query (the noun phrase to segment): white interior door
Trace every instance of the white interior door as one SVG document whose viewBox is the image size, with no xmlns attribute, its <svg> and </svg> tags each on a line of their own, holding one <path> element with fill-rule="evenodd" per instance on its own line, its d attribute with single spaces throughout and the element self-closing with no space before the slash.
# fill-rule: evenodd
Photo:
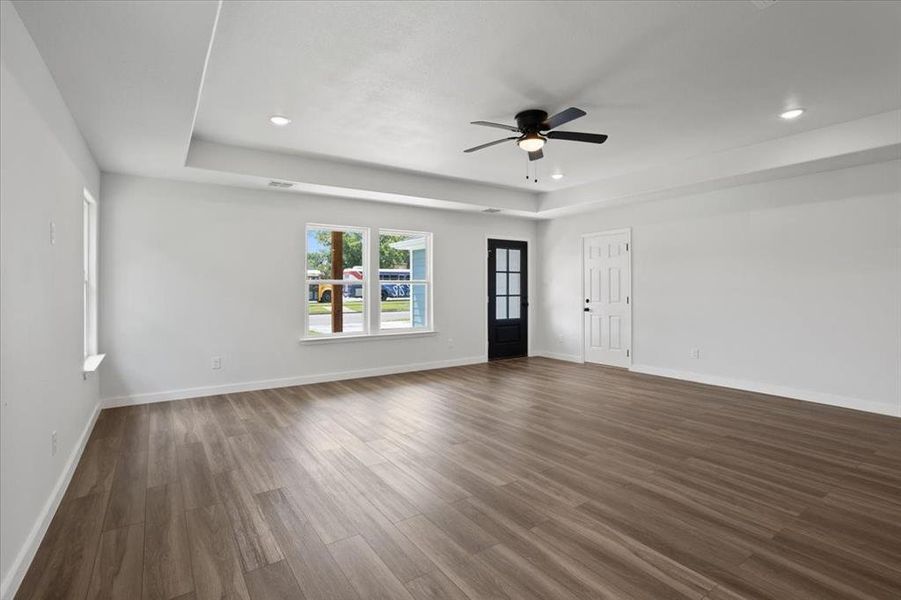
<svg viewBox="0 0 901 600">
<path fill-rule="evenodd" d="M 629 367 L 631 363 L 631 230 L 618 230 L 583 236 L 584 348 L 584 361 L 614 366 Z"/>
</svg>

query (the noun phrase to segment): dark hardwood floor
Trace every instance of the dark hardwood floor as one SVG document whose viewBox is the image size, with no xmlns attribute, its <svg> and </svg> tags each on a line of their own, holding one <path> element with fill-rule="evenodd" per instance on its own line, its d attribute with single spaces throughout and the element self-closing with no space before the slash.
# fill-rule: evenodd
<svg viewBox="0 0 901 600">
<path fill-rule="evenodd" d="M 19 598 L 170 598 L 449 599 L 773 599 L 901 599 L 901 419 L 589 366 L 539 359 L 521 359 L 464 367 L 108 410 L 102 412 L 66 495 L 20 589 Z"/>
</svg>

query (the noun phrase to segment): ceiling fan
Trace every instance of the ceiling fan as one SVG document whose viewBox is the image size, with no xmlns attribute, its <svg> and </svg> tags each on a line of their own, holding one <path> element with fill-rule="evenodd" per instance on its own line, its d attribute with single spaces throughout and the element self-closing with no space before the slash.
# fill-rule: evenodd
<svg viewBox="0 0 901 600">
<path fill-rule="evenodd" d="M 465 154 L 516 139 L 517 145 L 528 153 L 530 162 L 544 157 L 542 149 L 547 139 L 556 139 L 601 144 L 607 140 L 608 135 L 563 131 L 551 131 L 575 119 L 585 116 L 586 112 L 578 108 L 571 107 L 549 117 L 547 111 L 535 109 L 522 111 L 515 116 L 516 126 L 476 120 L 472 124 L 504 129 L 519 134 L 490 142 L 464 150 Z"/>
</svg>

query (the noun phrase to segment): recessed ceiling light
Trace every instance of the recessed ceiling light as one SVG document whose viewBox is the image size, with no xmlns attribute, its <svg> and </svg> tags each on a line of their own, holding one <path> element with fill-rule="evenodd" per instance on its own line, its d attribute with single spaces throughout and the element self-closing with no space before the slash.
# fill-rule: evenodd
<svg viewBox="0 0 901 600">
<path fill-rule="evenodd" d="M 551 175 L 551 178 L 555 180 L 559 180 L 563 178 L 564 176 L 563 174 L 558 172 Z"/>
<path fill-rule="evenodd" d="M 784 112 L 780 114 L 780 118 L 787 120 L 792 120 L 798 118 L 806 111 L 802 108 L 794 108 L 796 109 L 791 109 Z"/>
<path fill-rule="evenodd" d="M 278 115 L 274 115 L 269 118 L 269 120 L 272 124 L 278 126 L 285 126 L 291 123 L 293 121 L 289 118 L 284 116 Z"/>
</svg>

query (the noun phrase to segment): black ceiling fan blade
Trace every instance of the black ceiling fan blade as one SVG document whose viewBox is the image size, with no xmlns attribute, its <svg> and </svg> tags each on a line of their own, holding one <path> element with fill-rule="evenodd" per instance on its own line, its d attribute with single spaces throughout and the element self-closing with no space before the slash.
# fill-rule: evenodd
<svg viewBox="0 0 901 600">
<path fill-rule="evenodd" d="M 528 153 L 529 159 L 531 161 L 539 160 L 539 159 L 543 158 L 543 153 L 542 149 L 538 149 L 538 150 L 531 152 Z"/>
<path fill-rule="evenodd" d="M 508 141 L 518 139 L 517 136 L 513 136 L 497 140 L 464 150 L 464 153 L 470 153 L 476 151 L 498 144 Z"/>
<path fill-rule="evenodd" d="M 552 116 L 545 120 L 540 129 L 543 131 L 553 129 L 586 115 L 586 112 L 576 107 L 570 107 Z"/>
<path fill-rule="evenodd" d="M 509 125 L 496 123 L 485 121 L 475 121 L 470 124 L 492 127 L 498 128 L 514 132 L 521 132 L 517 127 Z"/>
<path fill-rule="evenodd" d="M 598 144 L 602 144 L 607 140 L 608 136 L 604 134 L 596 134 L 576 132 L 560 131 L 551 131 L 545 135 L 550 139 L 558 139 L 563 140 L 584 142 Z"/>
</svg>

